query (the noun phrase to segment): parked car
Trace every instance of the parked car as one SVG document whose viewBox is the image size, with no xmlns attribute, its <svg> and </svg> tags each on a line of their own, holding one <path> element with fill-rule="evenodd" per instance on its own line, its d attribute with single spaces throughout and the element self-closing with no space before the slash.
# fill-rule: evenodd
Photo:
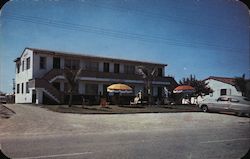
<svg viewBox="0 0 250 159">
<path fill-rule="evenodd" d="M 250 114 L 250 99 L 246 97 L 238 96 L 220 96 L 217 100 L 207 99 L 203 100 L 199 105 L 199 108 L 201 108 L 203 112 L 215 111 L 217 112 L 224 111 L 228 111 L 233 112 L 240 116 L 244 115 L 244 114 L 249 116 Z"/>
<path fill-rule="evenodd" d="M 0 104 L 6 104 L 7 103 L 6 96 L 0 96 Z"/>
</svg>

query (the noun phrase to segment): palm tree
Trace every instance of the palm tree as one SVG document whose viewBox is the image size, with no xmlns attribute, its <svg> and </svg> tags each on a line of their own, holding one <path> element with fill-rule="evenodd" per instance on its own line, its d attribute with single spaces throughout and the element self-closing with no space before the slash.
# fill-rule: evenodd
<svg viewBox="0 0 250 159">
<path fill-rule="evenodd" d="M 75 90 L 78 83 L 78 77 L 79 77 L 82 70 L 82 68 L 80 68 L 80 69 L 76 71 L 77 70 L 72 70 L 68 68 L 65 68 L 64 71 L 64 76 L 66 79 L 68 83 L 69 89 L 69 101 L 68 106 L 71 107 L 72 105 L 72 99 L 73 93 Z"/>
<path fill-rule="evenodd" d="M 236 87 L 242 92 L 242 96 L 247 96 L 249 93 L 249 91 L 247 87 L 247 84 L 249 81 L 245 79 L 245 74 L 243 74 L 242 77 L 235 77 L 234 82 Z"/>
<path fill-rule="evenodd" d="M 152 104 L 152 81 L 156 78 L 158 74 L 157 67 L 141 66 L 137 66 L 136 69 L 137 74 L 141 75 L 145 82 L 146 89 L 147 91 L 146 90 L 148 97 L 148 104 Z"/>
<path fill-rule="evenodd" d="M 209 84 L 202 80 L 197 80 L 195 76 L 196 75 L 190 75 L 190 77 L 184 78 L 181 80 L 179 82 L 180 85 L 187 85 L 191 86 L 195 88 L 195 92 L 194 95 L 197 96 L 203 96 L 204 93 L 206 95 L 213 92 L 213 90 L 209 87 L 206 85 Z"/>
</svg>

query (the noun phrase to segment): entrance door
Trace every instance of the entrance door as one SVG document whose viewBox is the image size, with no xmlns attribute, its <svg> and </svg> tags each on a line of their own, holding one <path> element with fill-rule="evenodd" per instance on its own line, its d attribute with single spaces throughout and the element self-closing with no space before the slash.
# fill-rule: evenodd
<svg viewBox="0 0 250 159">
<path fill-rule="evenodd" d="M 36 90 L 32 90 L 32 103 L 36 103 Z"/>
<path fill-rule="evenodd" d="M 60 69 L 60 58 L 56 57 L 54 57 L 53 60 L 53 68 L 56 69 Z"/>
</svg>

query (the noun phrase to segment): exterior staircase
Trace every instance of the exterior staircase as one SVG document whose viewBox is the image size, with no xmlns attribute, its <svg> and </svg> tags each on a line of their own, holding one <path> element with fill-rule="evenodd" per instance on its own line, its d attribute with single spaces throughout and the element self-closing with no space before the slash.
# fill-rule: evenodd
<svg viewBox="0 0 250 159">
<path fill-rule="evenodd" d="M 65 103 L 64 102 L 64 93 L 59 91 L 60 90 L 58 90 L 50 83 L 46 80 L 42 78 L 38 78 L 31 80 L 30 83 L 33 87 L 38 88 L 44 89 L 43 90 L 44 94 L 45 93 L 55 101 L 59 104 Z"/>
</svg>

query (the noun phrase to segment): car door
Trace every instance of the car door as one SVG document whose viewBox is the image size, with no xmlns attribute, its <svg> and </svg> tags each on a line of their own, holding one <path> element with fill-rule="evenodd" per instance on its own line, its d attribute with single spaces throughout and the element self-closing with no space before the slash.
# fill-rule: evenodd
<svg viewBox="0 0 250 159">
<path fill-rule="evenodd" d="M 227 97 L 219 97 L 215 103 L 213 103 L 213 109 L 221 111 L 222 110 L 223 111 L 224 110 L 228 110 L 230 105 L 229 98 Z"/>
<path fill-rule="evenodd" d="M 230 110 L 234 111 L 235 112 L 250 112 L 250 108 L 249 103 L 248 104 L 246 100 L 245 102 L 243 101 L 238 99 L 232 98 L 230 98 L 230 104 L 231 102 L 230 106 Z"/>
</svg>

